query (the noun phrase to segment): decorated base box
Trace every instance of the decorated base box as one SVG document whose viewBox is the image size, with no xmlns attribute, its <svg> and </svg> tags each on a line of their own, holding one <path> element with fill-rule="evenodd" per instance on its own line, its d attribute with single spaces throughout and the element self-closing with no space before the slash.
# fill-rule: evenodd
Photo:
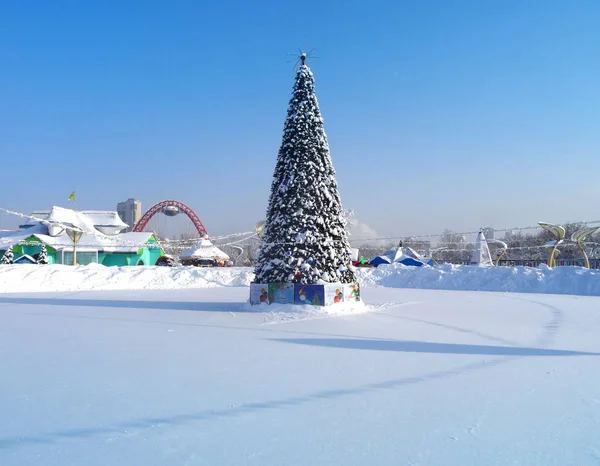
<svg viewBox="0 0 600 466">
<path fill-rule="evenodd" d="M 344 302 L 356 302 L 360 301 L 360 288 L 358 283 L 345 284 L 339 283 L 315 284 L 306 284 L 278 283 L 260 284 L 252 283 L 250 286 L 250 303 L 254 305 L 264 303 L 269 304 L 273 303 L 284 304 L 327 306 Z"/>
</svg>

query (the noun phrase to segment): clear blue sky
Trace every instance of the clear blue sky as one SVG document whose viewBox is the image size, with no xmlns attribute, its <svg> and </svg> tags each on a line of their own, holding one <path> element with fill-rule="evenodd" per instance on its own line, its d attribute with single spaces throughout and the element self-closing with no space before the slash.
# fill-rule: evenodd
<svg viewBox="0 0 600 466">
<path fill-rule="evenodd" d="M 0 206 L 25 212 L 67 204 L 68 193 L 76 189 L 78 209 L 115 209 L 117 202 L 134 196 L 147 208 L 163 199 L 178 199 L 192 206 L 212 234 L 249 230 L 264 214 L 295 72 L 288 53 L 315 48 L 318 58 L 311 61 L 344 205 L 381 234 L 434 233 L 446 228 L 462 231 L 490 224 L 495 227 L 520 226 L 544 221 L 589 220 L 600 218 L 600 90 L 600 2 L 596 0 L 313 1 L 289 2 L 104 0 L 94 1 L 3 1 L 0 6 L 0 155 L 3 171 L 0 187 Z M 3 214 L 1 228 L 11 221 Z M 552 190 L 542 188 L 550 180 Z"/>
</svg>

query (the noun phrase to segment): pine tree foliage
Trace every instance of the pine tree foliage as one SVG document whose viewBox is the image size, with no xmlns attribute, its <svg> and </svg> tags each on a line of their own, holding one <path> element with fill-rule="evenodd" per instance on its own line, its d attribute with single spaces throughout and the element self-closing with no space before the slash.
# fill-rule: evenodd
<svg viewBox="0 0 600 466">
<path fill-rule="evenodd" d="M 308 66 L 303 63 L 298 70 L 284 128 L 283 138 L 275 168 L 266 218 L 266 222 L 255 271 L 256 283 L 285 282 L 312 284 L 323 282 L 336 282 L 349 283 L 355 281 L 350 255 L 350 247 L 346 230 L 346 221 L 341 202 L 324 127 L 315 92 L 313 75 Z"/>
<path fill-rule="evenodd" d="M 41 247 L 41 250 L 38 256 L 37 261 L 38 264 L 47 264 L 49 263 L 48 259 L 47 250 L 44 244 Z"/>
<path fill-rule="evenodd" d="M 13 264 L 14 256 L 14 254 L 11 246 L 8 250 L 6 250 L 0 261 L 0 263 L 4 265 L 8 265 Z"/>
</svg>

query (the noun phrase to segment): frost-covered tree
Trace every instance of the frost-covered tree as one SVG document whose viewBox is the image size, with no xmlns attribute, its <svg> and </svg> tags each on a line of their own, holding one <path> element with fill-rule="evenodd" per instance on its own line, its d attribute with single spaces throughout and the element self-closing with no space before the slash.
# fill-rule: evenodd
<svg viewBox="0 0 600 466">
<path fill-rule="evenodd" d="M 262 242 L 255 270 L 255 283 L 286 282 L 313 284 L 320 281 L 349 283 L 356 280 L 351 266 L 350 247 L 345 227 L 346 223 L 322 119 L 315 92 L 313 74 L 305 63 L 305 54 L 301 56 L 302 63 L 297 72 L 296 79 L 284 127 L 284 133 L 275 168 Z"/>
<path fill-rule="evenodd" d="M 2 257 L 0 261 L 0 263 L 4 265 L 8 265 L 13 264 L 14 256 L 14 254 L 11 246 L 5 252 Z"/>
<path fill-rule="evenodd" d="M 42 244 L 40 253 L 38 254 L 37 261 L 38 264 L 47 264 L 49 263 L 48 259 L 47 250 L 44 244 L 43 246 Z"/>
</svg>

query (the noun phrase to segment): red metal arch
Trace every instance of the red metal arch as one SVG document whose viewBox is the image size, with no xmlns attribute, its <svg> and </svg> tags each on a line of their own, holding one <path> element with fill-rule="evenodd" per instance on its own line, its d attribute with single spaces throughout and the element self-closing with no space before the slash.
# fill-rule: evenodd
<svg viewBox="0 0 600 466">
<path fill-rule="evenodd" d="M 156 214 L 161 212 L 166 207 L 175 206 L 182 212 L 186 214 L 193 224 L 201 237 L 208 235 L 208 232 L 199 218 L 192 209 L 182 202 L 174 200 L 164 200 L 152 206 L 142 217 L 136 224 L 133 229 L 134 232 L 142 232 L 152 217 Z"/>
</svg>

